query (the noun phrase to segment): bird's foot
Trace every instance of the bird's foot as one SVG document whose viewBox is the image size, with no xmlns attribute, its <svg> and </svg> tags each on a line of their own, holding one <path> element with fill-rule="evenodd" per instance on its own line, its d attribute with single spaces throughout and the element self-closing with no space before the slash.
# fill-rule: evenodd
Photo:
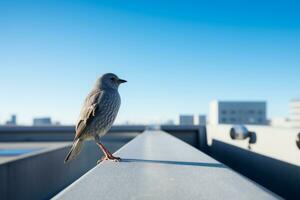
<svg viewBox="0 0 300 200">
<path fill-rule="evenodd" d="M 97 161 L 97 165 L 98 164 L 105 160 L 111 160 L 115 162 L 117 162 L 121 161 L 121 158 L 120 157 L 116 157 L 112 155 L 105 155 L 107 156 L 103 156 L 100 160 Z"/>
</svg>

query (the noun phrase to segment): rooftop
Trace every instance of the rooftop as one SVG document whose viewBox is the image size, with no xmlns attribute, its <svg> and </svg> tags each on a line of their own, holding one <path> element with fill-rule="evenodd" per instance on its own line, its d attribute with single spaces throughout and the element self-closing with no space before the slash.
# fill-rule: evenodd
<svg viewBox="0 0 300 200">
<path fill-rule="evenodd" d="M 70 142 L 0 142 L 0 164 L 6 163 L 7 162 L 11 162 L 16 160 L 32 156 L 36 154 L 44 153 L 49 151 L 53 151 L 53 150 L 68 146 L 72 143 Z"/>
<path fill-rule="evenodd" d="M 239 197 L 239 199 L 277 199 L 278 197 L 264 188 L 237 173 L 193 147 L 166 133 L 161 131 L 146 131 L 142 135 L 138 136 L 119 150 L 116 155 L 121 157 L 122 161 L 118 163 L 108 161 L 102 162 L 55 197 L 54 199 L 97 199 L 101 197 L 101 199 L 230 199 L 234 197 Z"/>
<path fill-rule="evenodd" d="M 123 162 L 119 163 L 105 162 L 96 166 L 96 161 L 101 157 L 101 153 L 93 141 L 86 142 L 80 155 L 73 161 L 67 164 L 62 163 L 69 149 L 74 135 L 74 126 L 32 127 L 0 127 L 0 186 L 1 199 L 49 199 L 64 190 L 60 195 L 67 199 L 84 188 L 81 184 L 91 184 L 92 186 L 83 190 L 95 193 L 106 192 L 110 194 L 109 189 L 120 190 L 127 190 L 121 194 L 138 198 L 142 198 L 161 196 L 166 198 L 183 197 L 198 198 L 205 194 L 207 198 L 231 198 L 231 195 L 246 195 L 242 198 L 261 198 L 265 195 L 269 198 L 278 197 L 272 193 L 275 193 L 286 199 L 295 199 L 299 193 L 300 172 L 299 147 L 296 139 L 300 129 L 245 125 L 249 132 L 242 133 L 246 136 L 233 138 L 231 132 L 233 125 L 201 126 L 164 125 L 147 127 L 143 126 L 116 126 L 106 135 L 102 138 L 102 142 L 113 152 L 123 157 Z M 146 133 L 141 134 L 145 129 Z M 159 188 L 162 192 L 158 193 Z"/>
</svg>

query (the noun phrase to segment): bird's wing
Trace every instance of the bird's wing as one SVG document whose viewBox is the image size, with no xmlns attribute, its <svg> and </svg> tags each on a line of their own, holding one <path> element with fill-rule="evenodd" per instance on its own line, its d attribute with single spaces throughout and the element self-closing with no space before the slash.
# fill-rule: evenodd
<svg viewBox="0 0 300 200">
<path fill-rule="evenodd" d="M 92 120 L 94 118 L 96 110 L 98 109 L 98 103 L 100 99 L 103 95 L 103 91 L 97 90 L 92 90 L 86 98 L 83 106 L 81 110 L 78 122 L 76 126 L 76 133 L 75 138 L 74 140 L 78 139 L 82 134 L 84 131 L 84 130 Z"/>
</svg>

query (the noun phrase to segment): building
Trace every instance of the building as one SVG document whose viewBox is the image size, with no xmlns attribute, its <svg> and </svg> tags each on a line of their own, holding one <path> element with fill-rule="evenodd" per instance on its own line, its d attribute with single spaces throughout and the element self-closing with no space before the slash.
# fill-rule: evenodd
<svg viewBox="0 0 300 200">
<path fill-rule="evenodd" d="M 210 124 L 214 125 L 221 124 L 252 124 L 263 125 L 267 124 L 266 111 L 266 102 L 262 101 L 213 101 L 210 103 L 209 120 Z"/>
<path fill-rule="evenodd" d="M 289 104 L 289 113 L 290 117 L 289 118 L 290 122 L 290 126 L 294 128 L 300 128 L 300 99 L 294 99 L 296 100 L 291 100 Z"/>
<path fill-rule="evenodd" d="M 194 125 L 194 116 L 192 115 L 180 115 L 179 118 L 179 125 Z"/>
<path fill-rule="evenodd" d="M 284 117 L 275 117 L 271 119 L 270 120 L 269 125 L 273 127 L 289 128 L 291 127 L 290 122 L 290 120 L 288 118 Z"/>
<path fill-rule="evenodd" d="M 199 115 L 199 119 L 198 117 L 199 122 L 198 120 L 199 125 L 201 125 L 205 126 L 207 122 L 206 115 Z"/>
<path fill-rule="evenodd" d="M 33 125 L 36 126 L 47 126 L 52 125 L 52 122 L 50 117 L 45 117 L 43 118 L 34 118 L 33 121 Z"/>
<path fill-rule="evenodd" d="M 175 124 L 173 120 L 170 119 L 162 123 L 162 125 L 174 125 Z"/>
<path fill-rule="evenodd" d="M 11 119 L 6 122 L 6 125 L 14 126 L 17 125 L 17 116 L 15 115 L 11 115 Z"/>
</svg>

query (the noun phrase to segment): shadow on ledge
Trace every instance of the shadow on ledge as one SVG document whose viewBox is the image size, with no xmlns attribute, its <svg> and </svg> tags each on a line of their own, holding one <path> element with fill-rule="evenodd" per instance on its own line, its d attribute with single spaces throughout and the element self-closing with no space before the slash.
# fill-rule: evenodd
<svg viewBox="0 0 300 200">
<path fill-rule="evenodd" d="M 133 162 L 150 163 L 160 164 L 177 165 L 194 166 L 202 167 L 206 167 L 223 168 L 228 168 L 224 165 L 219 163 L 210 163 L 194 162 L 176 161 L 158 160 L 152 160 L 138 159 L 122 158 L 121 162 Z"/>
</svg>

